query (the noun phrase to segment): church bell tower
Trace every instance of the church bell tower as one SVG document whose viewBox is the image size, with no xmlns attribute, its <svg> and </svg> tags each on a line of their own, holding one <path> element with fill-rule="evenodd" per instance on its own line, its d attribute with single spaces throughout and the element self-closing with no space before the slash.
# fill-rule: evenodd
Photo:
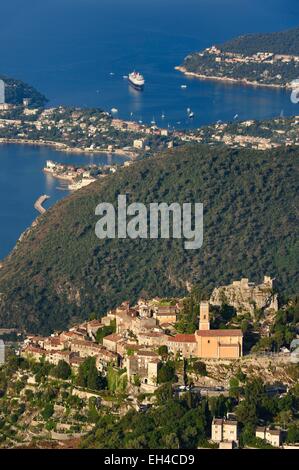
<svg viewBox="0 0 299 470">
<path fill-rule="evenodd" d="M 209 312 L 209 302 L 207 301 L 202 301 L 200 304 L 200 315 L 199 326 L 199 330 L 208 330 L 210 329 Z"/>
</svg>

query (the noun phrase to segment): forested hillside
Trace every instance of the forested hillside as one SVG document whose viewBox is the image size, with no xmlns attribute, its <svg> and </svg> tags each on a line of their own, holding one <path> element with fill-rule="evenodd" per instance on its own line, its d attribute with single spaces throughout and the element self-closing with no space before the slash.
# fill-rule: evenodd
<svg viewBox="0 0 299 470">
<path fill-rule="evenodd" d="M 16 326 L 43 333 L 60 328 L 80 319 L 87 318 L 93 313 L 100 315 L 126 299 L 134 302 L 140 296 L 158 296 L 185 295 L 187 286 L 196 285 L 208 292 L 216 286 L 244 276 L 259 282 L 264 274 L 276 277 L 284 293 L 291 294 L 298 289 L 298 165 L 299 149 L 283 148 L 273 151 L 236 150 L 195 145 L 182 148 L 136 163 L 81 190 L 62 200 L 41 217 L 39 223 L 27 233 L 0 270 L 0 326 Z M 147 205 L 151 202 L 202 202 L 204 206 L 204 244 L 199 250 L 184 250 L 184 240 L 99 240 L 95 235 L 95 225 L 99 217 L 95 216 L 95 208 L 100 201 L 116 203 L 117 194 L 127 194 L 130 202 L 143 202 Z"/>
<path fill-rule="evenodd" d="M 284 31 L 268 33 L 249 34 L 240 36 L 217 46 L 224 52 L 232 52 L 250 55 L 260 52 L 272 52 L 276 54 L 296 55 L 299 56 L 299 27 L 293 29 Z"/>
<path fill-rule="evenodd" d="M 19 105 L 23 103 L 23 98 L 30 98 L 30 107 L 41 107 L 45 105 L 47 101 L 46 97 L 36 90 L 35 88 L 20 80 L 12 79 L 0 74 L 0 79 L 4 80 L 5 86 L 5 101 L 10 104 Z"/>
</svg>

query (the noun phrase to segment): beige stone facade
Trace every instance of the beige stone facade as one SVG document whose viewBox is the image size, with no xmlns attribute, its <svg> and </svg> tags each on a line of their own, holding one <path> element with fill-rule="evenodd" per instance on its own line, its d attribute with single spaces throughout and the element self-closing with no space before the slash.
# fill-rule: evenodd
<svg viewBox="0 0 299 470">
<path fill-rule="evenodd" d="M 230 442 L 234 441 L 237 442 L 238 438 L 238 425 L 237 421 L 231 420 L 220 419 L 214 418 L 212 422 L 211 439 L 215 442 Z"/>
<path fill-rule="evenodd" d="M 157 381 L 158 365 L 160 361 L 159 356 L 155 353 L 151 351 L 141 350 L 135 354 L 127 357 L 126 362 L 127 375 L 130 382 L 134 380 L 134 376 L 136 376 L 140 379 L 141 383 L 148 385 L 157 386 Z"/>
<path fill-rule="evenodd" d="M 103 338 L 103 346 L 108 350 L 116 353 L 117 351 L 118 353 L 118 343 L 122 342 L 123 341 L 123 337 L 119 334 L 112 334 Z"/>
<path fill-rule="evenodd" d="M 172 337 L 168 337 L 168 343 L 167 341 L 168 350 L 174 354 L 179 354 L 186 358 L 195 357 L 197 356 L 197 350 L 198 348 L 196 338 L 194 334 L 178 334 Z"/>
<path fill-rule="evenodd" d="M 242 356 L 242 348 L 243 338 L 241 330 L 202 330 L 197 331 L 195 335 L 197 343 L 197 356 L 201 358 L 212 359 L 235 359 Z"/>
<path fill-rule="evenodd" d="M 255 434 L 256 436 L 257 437 L 264 440 L 268 443 L 275 447 L 280 447 L 282 444 L 282 434 L 280 430 L 275 429 L 271 429 L 264 427 L 258 427 Z"/>
<path fill-rule="evenodd" d="M 226 329 L 210 330 L 209 311 L 209 302 L 202 302 L 200 306 L 200 311 L 199 330 L 194 334 L 178 334 L 172 337 L 168 337 L 168 341 L 167 345 L 170 351 L 174 353 L 180 353 L 184 358 L 197 357 L 205 359 L 236 359 L 242 356 L 243 342 L 243 335 L 241 330 L 237 329 Z"/>
<path fill-rule="evenodd" d="M 165 323 L 175 323 L 177 320 L 178 309 L 177 306 L 158 306 L 154 315 L 156 319 L 158 324 Z"/>
</svg>

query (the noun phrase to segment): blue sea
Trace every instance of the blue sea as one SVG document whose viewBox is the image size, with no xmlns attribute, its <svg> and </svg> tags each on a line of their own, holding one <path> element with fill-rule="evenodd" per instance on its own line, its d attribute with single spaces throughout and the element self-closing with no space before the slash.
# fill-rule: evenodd
<svg viewBox="0 0 299 470">
<path fill-rule="evenodd" d="M 0 42 L 1 48 L 0 73 L 23 80 L 33 85 L 48 97 L 50 106 L 61 104 L 98 107 L 108 111 L 113 107 L 117 108 L 119 117 L 149 122 L 154 118 L 159 125 L 170 125 L 177 128 L 194 127 L 219 120 L 232 120 L 237 113 L 240 120 L 252 118 L 262 119 L 276 116 L 298 114 L 298 106 L 291 103 L 288 92 L 284 91 L 225 84 L 186 78 L 174 69 L 188 53 L 228 40 L 240 34 L 281 30 L 297 26 L 299 21 L 299 4 L 296 0 L 185 0 L 27 0 L 1 1 L 0 14 Z M 49 182 L 41 172 L 44 161 L 49 158 L 55 160 L 61 159 L 61 153 L 57 154 L 49 149 L 38 149 L 25 146 L 0 146 L 0 260 L 10 251 L 21 232 L 31 223 L 35 215 L 32 208 L 35 198 L 43 193 L 49 193 Z M 123 77 L 135 68 L 145 75 L 146 85 L 143 92 L 134 91 Z M 50 204 L 63 197 L 68 192 L 54 189 L 51 195 Z M 186 108 L 192 108 L 196 117 L 191 121 L 186 118 Z M 63 156 L 68 161 L 87 157 Z M 181 84 L 187 84 L 187 89 L 181 89 Z"/>
</svg>

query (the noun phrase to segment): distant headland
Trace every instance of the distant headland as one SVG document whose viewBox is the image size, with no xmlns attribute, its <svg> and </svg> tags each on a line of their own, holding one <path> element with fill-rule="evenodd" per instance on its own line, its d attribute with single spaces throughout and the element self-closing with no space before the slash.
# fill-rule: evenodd
<svg viewBox="0 0 299 470">
<path fill-rule="evenodd" d="M 262 86 L 280 88 L 291 88 L 291 82 L 299 77 L 299 27 L 286 31 L 263 34 L 254 34 L 244 35 L 228 41 L 221 45 L 214 45 L 199 52 L 195 52 L 188 55 L 181 66 L 175 68 L 187 75 L 202 79 L 220 80 L 232 83 L 242 83 L 246 85 Z"/>
</svg>

